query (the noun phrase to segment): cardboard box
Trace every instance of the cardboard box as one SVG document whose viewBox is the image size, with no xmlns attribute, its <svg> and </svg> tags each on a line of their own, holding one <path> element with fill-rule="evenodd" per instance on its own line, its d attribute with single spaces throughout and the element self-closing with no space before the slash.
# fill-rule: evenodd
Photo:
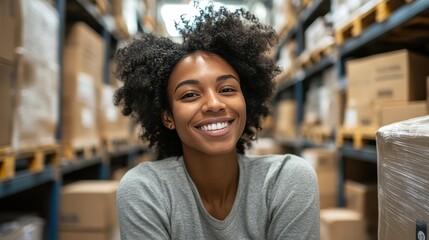
<svg viewBox="0 0 429 240">
<path fill-rule="evenodd" d="M 117 66 L 116 62 L 112 59 L 110 62 L 109 67 L 109 81 L 110 85 L 116 88 L 118 88 L 122 86 L 123 85 L 121 81 L 115 76 L 117 70 Z"/>
<path fill-rule="evenodd" d="M 429 63 L 429 58 L 417 54 L 404 49 L 396 51 L 374 55 L 367 57 L 349 61 L 346 62 L 348 85 L 348 106 L 365 105 L 370 105 L 374 102 L 379 103 L 397 101 L 409 101 L 424 100 L 426 97 L 426 91 L 424 87 L 425 83 L 425 79 L 429 74 L 429 69 L 426 67 Z"/>
<path fill-rule="evenodd" d="M 374 105 L 367 105 L 349 106 L 346 108 L 344 126 L 349 127 L 375 127 L 375 128 L 404 120 L 426 115 L 429 113 L 427 101 L 412 101 L 410 102 L 401 102 L 381 103 Z"/>
<path fill-rule="evenodd" d="M 354 106 L 348 106 L 345 111 L 344 122 L 344 126 L 347 127 L 360 127 L 358 126 L 370 127 L 377 126 L 378 124 L 377 114 L 375 110 L 373 105 L 358 105 Z"/>
<path fill-rule="evenodd" d="M 12 140 L 12 146 L 14 150 L 18 150 L 35 147 L 42 145 L 51 145 L 56 143 L 55 133 L 58 122 L 59 94 L 58 87 L 59 77 L 58 70 L 55 65 L 50 65 L 25 55 L 19 55 L 17 61 L 18 63 L 16 76 L 14 102 Z"/>
<path fill-rule="evenodd" d="M 0 30 L 1 34 L 0 35 L 0 62 L 9 61 L 11 62 L 15 60 L 15 50 L 17 46 L 17 41 L 16 36 L 17 38 L 16 30 L 18 22 L 19 12 L 19 5 L 20 1 L 14 0 L 2 0 L 0 3 Z"/>
<path fill-rule="evenodd" d="M 399 102 L 395 105 L 391 105 L 379 106 L 378 117 L 379 118 L 378 122 L 378 126 L 383 126 L 397 122 L 413 118 L 424 116 L 429 114 L 428 105 L 426 101 L 415 101 L 411 102 Z"/>
<path fill-rule="evenodd" d="M 349 180 L 346 180 L 345 184 L 345 188 L 346 208 L 360 213 L 365 221 L 375 224 L 377 222 L 378 214 L 377 184 L 364 184 Z"/>
<path fill-rule="evenodd" d="M 296 105 L 295 101 L 291 100 L 283 100 L 278 103 L 275 115 L 276 120 L 275 127 L 275 131 L 276 135 L 280 138 L 291 139 L 295 139 L 297 134 L 296 129 Z"/>
<path fill-rule="evenodd" d="M 321 193 L 319 197 L 320 201 L 320 209 L 326 209 L 335 208 L 337 205 L 337 198 L 336 194 L 326 193 Z"/>
<path fill-rule="evenodd" d="M 119 168 L 113 171 L 112 178 L 112 180 L 119 181 L 122 179 L 129 170 L 130 169 L 126 167 L 123 167 Z"/>
<path fill-rule="evenodd" d="M 9 66 L 4 65 L 0 64 L 0 113 L 1 111 L 0 118 L 0 146 L 7 146 L 11 144 L 12 124 L 12 91 L 13 91 L 12 87 L 13 79 L 13 69 Z"/>
<path fill-rule="evenodd" d="M 246 154 L 251 155 L 259 155 L 280 154 L 284 154 L 284 150 L 283 148 L 278 142 L 271 138 L 258 138 L 257 140 L 252 143 L 252 148 L 250 149 L 246 149 Z"/>
<path fill-rule="evenodd" d="M 336 209 L 324 209 L 320 211 L 321 240 L 345 240 L 343 239 L 352 240 L 367 240 L 367 236 L 364 229 L 365 225 L 360 214 L 354 211 L 346 209 Z"/>
<path fill-rule="evenodd" d="M 2 53 L 11 61 L 15 69 L 13 104 L 11 145 L 14 150 L 42 145 L 50 145 L 55 143 L 55 131 L 58 118 L 58 72 L 59 68 L 58 61 L 58 38 L 59 22 L 58 13 L 55 8 L 45 1 L 12 1 L 6 0 L 0 2 L 0 28 L 2 33 L 0 37 Z M 8 40 L 3 41 L 4 37 Z"/>
<path fill-rule="evenodd" d="M 41 62 L 48 66 L 54 64 L 56 69 L 58 68 L 59 32 L 59 20 L 58 11 L 50 4 L 46 1 L 30 1 L 20 0 L 15 2 L 20 4 L 19 20 L 17 28 L 17 43 L 20 48 L 18 52 L 26 57 L 36 61 Z"/>
<path fill-rule="evenodd" d="M 423 100 L 426 98 L 425 79 L 429 74 L 429 70 L 427 67 L 429 63 L 429 58 L 406 50 L 399 50 L 373 56 L 374 63 L 374 84 L 375 102 L 402 101 L 410 101 Z"/>
<path fill-rule="evenodd" d="M 363 106 L 367 106 L 373 104 L 374 100 L 373 91 L 373 85 L 374 71 L 370 70 L 372 69 L 375 61 L 370 57 L 346 61 L 347 90 L 347 107 Z"/>
<path fill-rule="evenodd" d="M 116 197 L 118 182 L 116 181 L 92 181 L 88 180 L 86 181 L 80 181 L 64 186 L 61 194 L 60 217 L 60 228 L 63 230 L 73 231 L 71 230 L 86 231 L 109 231 L 115 229 L 118 225 L 118 220 L 116 202 Z"/>
<path fill-rule="evenodd" d="M 336 196 L 337 192 L 337 180 L 338 176 L 337 165 L 337 154 L 334 149 L 316 148 L 309 149 L 305 149 L 301 154 L 301 155 L 305 160 L 309 161 L 311 165 L 315 168 L 316 173 L 318 177 L 319 189 L 319 194 L 330 194 Z"/>
<path fill-rule="evenodd" d="M 305 160 L 309 161 L 311 165 L 315 168 L 315 171 L 319 173 L 324 172 L 330 172 L 337 171 L 337 162 L 338 164 L 337 157 L 337 153 L 335 149 L 321 148 L 308 148 L 303 151 L 301 155 Z"/>
<path fill-rule="evenodd" d="M 138 29 L 134 19 L 139 19 L 138 13 L 139 5 L 136 1 L 130 0 L 112 0 L 112 14 L 118 29 L 126 36 L 131 36 L 137 33 Z"/>
<path fill-rule="evenodd" d="M 63 84 L 63 97 L 62 114 L 63 118 L 62 127 L 62 138 L 63 144 L 76 147 L 89 146 L 99 146 L 101 141 L 97 124 L 98 111 L 97 98 L 97 90 L 96 81 L 91 75 L 81 72 L 81 73 L 66 75 Z"/>
<path fill-rule="evenodd" d="M 130 117 L 123 116 L 120 109 L 113 105 L 113 99 L 114 93 L 116 89 L 111 86 L 103 84 L 96 89 L 100 92 L 97 94 L 100 98 L 96 101 L 100 104 L 99 111 L 97 115 L 97 121 L 100 135 L 103 140 L 120 140 L 127 139 L 130 134 Z"/>
<path fill-rule="evenodd" d="M 64 71 L 67 76 L 75 76 L 82 73 L 89 75 L 93 78 L 97 85 L 102 83 L 103 79 L 103 70 L 105 54 L 105 45 L 101 36 L 85 23 L 81 22 L 74 23 L 69 30 L 66 37 L 64 55 Z"/>
<path fill-rule="evenodd" d="M 119 231 L 117 231 L 117 233 L 112 234 L 111 232 L 107 231 L 74 231 L 60 230 L 59 239 L 62 240 L 120 240 Z"/>
<path fill-rule="evenodd" d="M 429 125 L 429 116 L 425 116 L 385 126 L 379 129 L 376 135 L 378 160 L 378 191 L 379 213 L 379 239 L 399 240 L 408 239 L 425 239 L 424 237 L 427 233 L 427 224 L 429 221 L 429 201 L 429 181 L 427 181 L 429 169 L 428 159 Z"/>
</svg>

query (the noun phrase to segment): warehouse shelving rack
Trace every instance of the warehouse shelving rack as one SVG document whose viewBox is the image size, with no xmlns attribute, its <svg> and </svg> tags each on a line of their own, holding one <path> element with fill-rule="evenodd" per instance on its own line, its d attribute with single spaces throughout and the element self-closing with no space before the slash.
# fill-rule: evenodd
<svg viewBox="0 0 429 240">
<path fill-rule="evenodd" d="M 317 81 L 317 76 L 330 67 L 334 67 L 338 75 L 340 89 L 346 91 L 347 82 L 345 70 L 345 62 L 350 59 L 368 56 L 374 54 L 405 48 L 424 53 L 429 54 L 426 43 L 429 42 L 429 34 L 425 38 L 409 36 L 407 40 L 403 41 L 392 41 L 392 33 L 395 32 L 400 34 L 402 29 L 410 29 L 418 27 L 419 22 L 410 28 L 408 25 L 418 18 L 429 19 L 429 1 L 425 0 L 416 0 L 403 5 L 395 11 L 383 22 L 371 24 L 359 36 L 347 39 L 343 44 L 337 47 L 337 51 L 335 55 L 322 57 L 321 61 L 311 67 L 299 72 L 286 82 L 279 84 L 274 99 L 274 104 L 283 99 L 292 97 L 297 103 L 296 124 L 297 130 L 303 119 L 306 85 L 312 81 Z M 290 30 L 281 40 L 275 57 L 279 58 L 279 50 L 287 43 L 293 40 L 297 41 L 297 57 L 302 53 L 305 47 L 304 31 L 318 16 L 322 16 L 328 13 L 331 5 L 330 0 L 315 0 L 311 6 L 302 12 L 297 21 L 297 25 Z M 376 170 L 377 156 L 375 144 L 366 145 L 360 149 L 356 149 L 350 144 L 345 144 L 337 148 L 340 154 L 338 165 L 339 169 L 338 190 L 338 206 L 344 206 L 344 192 L 345 170 L 346 158 L 365 163 L 370 163 Z M 308 147 L 321 146 L 318 144 L 310 144 L 300 140 L 296 141 L 282 141 L 279 143 L 296 150 L 295 153 L 299 154 L 301 150 Z M 428 24 L 422 28 L 428 27 Z"/>
<path fill-rule="evenodd" d="M 136 146 L 132 146 L 128 149 L 104 154 L 100 156 L 95 156 L 89 159 L 75 159 L 59 166 L 55 166 L 52 164 L 47 164 L 41 172 L 33 173 L 27 170 L 17 171 L 14 177 L 8 180 L 0 181 L 0 212 L 7 212 L 14 211 L 23 212 L 31 212 L 41 217 L 45 220 L 45 224 L 44 239 L 53 240 L 57 240 L 59 236 L 59 209 L 61 189 L 62 185 L 71 182 L 82 179 L 97 179 L 102 180 L 109 179 L 114 166 L 115 167 L 134 167 L 137 156 L 147 152 L 144 147 Z M 103 81 L 107 84 L 109 75 L 109 62 L 112 55 L 120 41 L 126 37 L 116 29 L 112 16 L 100 15 L 93 4 L 90 0 L 56 0 L 55 5 L 58 12 L 59 20 L 59 31 L 58 40 L 59 44 L 58 59 L 60 67 L 59 72 L 59 85 L 58 90 L 61 94 L 63 76 L 63 51 L 66 27 L 69 22 L 83 21 L 93 28 L 97 32 L 101 35 L 105 42 L 105 53 L 103 75 Z M 59 120 L 56 132 L 56 140 L 61 143 L 61 110 L 58 110 L 58 117 Z M 63 98 L 59 93 L 59 102 Z M 21 159 L 16 159 L 18 165 Z M 138 29 L 144 29 L 140 25 Z M 140 20 L 137 24 L 141 24 Z"/>
</svg>

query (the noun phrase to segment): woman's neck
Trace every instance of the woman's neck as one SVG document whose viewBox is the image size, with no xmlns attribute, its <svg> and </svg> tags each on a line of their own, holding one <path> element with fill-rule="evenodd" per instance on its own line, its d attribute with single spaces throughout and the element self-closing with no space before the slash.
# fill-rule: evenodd
<svg viewBox="0 0 429 240">
<path fill-rule="evenodd" d="M 226 217 L 232 208 L 235 198 L 238 186 L 239 172 L 238 157 L 237 153 L 234 152 L 229 154 L 220 156 L 211 156 L 196 154 L 184 154 L 184 161 L 188 172 L 198 191 L 205 208 L 214 218 L 222 219 Z"/>
</svg>

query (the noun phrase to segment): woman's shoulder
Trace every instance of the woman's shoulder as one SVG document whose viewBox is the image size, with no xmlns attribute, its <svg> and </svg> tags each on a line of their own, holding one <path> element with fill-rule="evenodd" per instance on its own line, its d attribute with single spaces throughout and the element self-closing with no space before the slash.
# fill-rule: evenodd
<svg viewBox="0 0 429 240">
<path fill-rule="evenodd" d="M 286 180 L 289 182 L 293 182 L 297 179 L 307 179 L 311 182 L 317 179 L 314 169 L 309 162 L 298 156 L 291 154 L 285 154 L 283 155 L 275 155 L 253 156 L 245 156 L 243 161 L 246 166 L 247 171 L 249 172 L 252 177 L 262 177 L 266 180 L 271 178 L 271 181 L 281 181 Z"/>
<path fill-rule="evenodd" d="M 264 167 L 284 168 L 291 171 L 296 170 L 313 170 L 313 168 L 309 162 L 298 156 L 291 154 L 277 154 L 273 155 L 251 156 L 242 156 L 247 164 L 252 167 Z"/>
<path fill-rule="evenodd" d="M 166 176 L 173 177 L 175 173 L 183 172 L 182 165 L 179 160 L 179 157 L 171 157 L 161 160 L 141 163 L 129 170 L 123 177 L 120 182 L 120 185 L 125 185 L 129 186 L 136 185 L 140 185 L 143 183 L 159 183 L 163 181 Z"/>
</svg>

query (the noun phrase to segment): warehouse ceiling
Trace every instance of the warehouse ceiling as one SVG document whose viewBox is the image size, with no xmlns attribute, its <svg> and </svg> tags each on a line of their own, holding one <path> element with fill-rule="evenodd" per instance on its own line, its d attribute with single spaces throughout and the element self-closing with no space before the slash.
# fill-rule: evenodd
<svg viewBox="0 0 429 240">
<path fill-rule="evenodd" d="M 190 16 L 195 14 L 195 9 L 193 6 L 195 2 L 198 2 L 199 6 L 204 6 L 212 3 L 216 6 L 224 5 L 231 10 L 243 7 L 247 9 L 257 13 L 262 11 L 257 11 L 254 7 L 258 5 L 258 10 L 261 9 L 261 4 L 263 10 L 261 15 L 256 14 L 258 18 L 263 19 L 263 22 L 267 23 L 267 15 L 267 11 L 266 9 L 270 7 L 272 0 L 201 0 L 197 1 L 193 0 L 158 0 L 157 3 L 158 12 L 161 20 L 164 24 L 168 35 L 173 37 L 178 36 L 178 32 L 176 31 L 174 22 L 179 20 L 181 15 Z"/>
</svg>

